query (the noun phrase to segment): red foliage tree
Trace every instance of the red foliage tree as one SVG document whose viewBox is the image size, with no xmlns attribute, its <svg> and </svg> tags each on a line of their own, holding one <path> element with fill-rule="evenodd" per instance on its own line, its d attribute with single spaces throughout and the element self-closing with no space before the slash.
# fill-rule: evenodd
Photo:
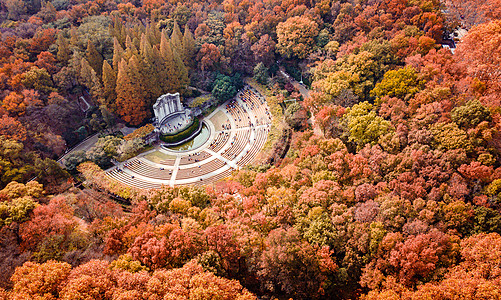
<svg viewBox="0 0 501 300">
<path fill-rule="evenodd" d="M 435 229 L 428 233 L 410 237 L 404 241 L 397 243 L 395 247 L 389 254 L 389 263 L 396 270 L 395 274 L 401 283 L 408 285 L 415 283 L 418 280 L 427 280 L 432 276 L 433 272 L 440 271 L 441 268 L 449 266 L 454 260 L 457 249 L 453 237 L 447 235 Z"/>
<path fill-rule="evenodd" d="M 266 289 L 282 292 L 292 296 L 303 298 L 315 298 L 322 295 L 326 286 L 327 275 L 337 270 L 337 266 L 330 256 L 328 250 L 315 248 L 307 242 L 302 241 L 298 233 L 295 229 L 280 229 L 270 232 L 266 242 L 266 248 L 261 255 L 259 265 L 260 269 L 258 274 L 261 276 Z"/>
<path fill-rule="evenodd" d="M 50 261 L 43 264 L 39 264 L 31 262 L 27 262 L 22 266 L 17 268 L 11 278 L 13 285 L 11 297 L 10 299 L 58 299 L 60 286 L 65 283 L 71 270 L 71 266 L 67 263 L 54 261 Z"/>
<path fill-rule="evenodd" d="M 218 225 L 209 227 L 205 230 L 204 234 L 207 244 L 208 249 L 216 252 L 222 258 L 223 262 L 223 266 L 227 272 L 236 274 L 238 272 L 240 256 L 240 249 L 232 231 L 225 225 Z"/>
<path fill-rule="evenodd" d="M 51 237 L 52 236 L 59 235 L 67 238 L 77 226 L 77 222 L 73 217 L 71 208 L 66 204 L 66 200 L 64 196 L 53 197 L 48 205 L 40 205 L 34 209 L 32 218 L 27 222 L 21 224 L 20 227 L 19 232 L 22 239 L 22 246 L 26 249 L 35 249 L 43 240 Z"/>
<path fill-rule="evenodd" d="M 201 71 L 214 70 L 221 59 L 221 54 L 217 46 L 213 44 L 205 43 L 204 43 L 199 51 L 197 55 L 197 60 L 200 61 L 200 67 Z"/>
<path fill-rule="evenodd" d="M 501 42 L 501 21 L 497 20 L 491 22 L 479 25 L 471 29 L 458 46 L 456 53 L 457 59 L 465 65 L 469 75 L 480 80 L 484 90 L 483 95 L 487 97 L 487 106 L 497 106 L 500 104 L 498 95 L 501 91 L 501 73 L 494 71 L 501 62 L 500 48 Z"/>
<path fill-rule="evenodd" d="M 169 250 L 167 244 L 167 240 L 165 237 L 158 239 L 152 232 L 148 232 L 138 237 L 137 237 L 129 250 L 129 253 L 132 254 L 133 258 L 140 261 L 145 265 L 152 269 L 154 269 L 169 266 L 168 264 Z"/>
</svg>

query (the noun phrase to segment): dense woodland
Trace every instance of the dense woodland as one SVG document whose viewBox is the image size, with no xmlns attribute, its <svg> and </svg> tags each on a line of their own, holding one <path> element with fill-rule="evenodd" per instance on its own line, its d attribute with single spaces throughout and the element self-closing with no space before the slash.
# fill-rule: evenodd
<svg viewBox="0 0 501 300">
<path fill-rule="evenodd" d="M 0 299 L 339 299 L 498 299 L 501 291 L 501 1 L 497 0 L 339 0 L 224 0 L 220 1 L 96 0 L 0 0 Z M 202 89 L 222 101 L 232 98 L 246 77 L 255 81 L 266 96 L 274 117 L 268 150 L 271 159 L 234 173 L 231 178 L 206 188 L 180 187 L 146 191 L 123 186 L 107 178 L 102 169 L 113 158 L 126 157 L 144 145 L 113 134 L 117 122 L 148 129 L 155 99 L 165 92 L 180 92 L 184 98 L 194 97 Z M 55 161 L 67 150 L 95 132 L 103 136 L 90 152 L 73 155 L 65 170 Z M 312 97 L 304 99 L 282 75 L 281 68 L 310 87 Z M 439 45 L 457 28 L 468 30 L 453 53 Z M 284 101 L 292 98 L 305 100 L 295 103 Z"/>
</svg>

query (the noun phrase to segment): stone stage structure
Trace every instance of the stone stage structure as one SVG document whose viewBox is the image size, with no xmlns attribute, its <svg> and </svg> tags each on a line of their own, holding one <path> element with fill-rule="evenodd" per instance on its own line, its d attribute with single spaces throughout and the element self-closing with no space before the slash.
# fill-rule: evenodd
<svg viewBox="0 0 501 300">
<path fill-rule="evenodd" d="M 172 94 L 168 93 L 159 97 L 153 106 L 153 110 L 155 115 L 155 120 L 154 124 L 158 132 L 162 134 L 174 134 L 183 130 L 192 123 L 191 111 L 189 109 L 185 109 L 181 103 L 179 93 Z"/>
</svg>

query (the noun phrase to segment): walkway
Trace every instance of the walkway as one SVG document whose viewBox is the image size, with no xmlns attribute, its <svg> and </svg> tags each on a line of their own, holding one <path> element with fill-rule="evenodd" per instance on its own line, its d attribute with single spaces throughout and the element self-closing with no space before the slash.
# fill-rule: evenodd
<svg viewBox="0 0 501 300">
<path fill-rule="evenodd" d="M 302 84 L 296 81 L 293 77 L 286 73 L 283 67 L 280 67 L 280 71 L 283 76 L 287 78 L 292 85 L 298 90 L 303 97 L 305 99 L 310 98 L 310 90 L 309 90 Z M 321 129 L 316 122 L 314 114 L 312 114 L 310 119 L 309 122 L 312 126 L 314 134 L 316 135 L 323 136 L 323 133 Z"/>
<path fill-rule="evenodd" d="M 78 151 L 82 151 L 86 152 L 90 150 L 96 143 L 98 141 L 100 133 L 102 132 L 98 132 L 98 133 L 88 137 L 81 142 L 77 145 L 72 148 L 61 157 L 59 158 L 57 162 L 64 166 L 65 160 L 69 155 Z M 111 131 L 113 132 L 120 128 L 118 127 L 118 125 L 112 128 Z M 127 131 L 128 127 L 123 127 L 119 129 L 121 130 L 122 131 Z"/>
</svg>

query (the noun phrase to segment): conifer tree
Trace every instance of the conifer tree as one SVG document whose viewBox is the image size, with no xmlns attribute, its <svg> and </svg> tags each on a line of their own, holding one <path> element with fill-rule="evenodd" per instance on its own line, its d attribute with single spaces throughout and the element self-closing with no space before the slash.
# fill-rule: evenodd
<svg viewBox="0 0 501 300">
<path fill-rule="evenodd" d="M 188 76 L 188 72 L 178 51 L 173 51 L 173 61 L 175 72 L 177 86 L 173 87 L 175 91 L 180 91 L 186 88 L 186 87 L 189 82 Z M 175 47 L 170 47 L 173 48 Z"/>
<path fill-rule="evenodd" d="M 174 25 L 173 30 L 171 36 L 172 48 L 174 53 L 178 53 L 183 51 L 183 40 L 182 42 L 183 36 L 177 23 L 178 22 L 174 22 Z"/>
<path fill-rule="evenodd" d="M 135 49 L 139 52 L 136 53 L 139 53 L 140 43 L 140 36 L 139 38 L 134 36 L 132 39 L 132 44 L 133 44 Z"/>
<path fill-rule="evenodd" d="M 155 64 L 155 60 L 153 56 L 153 50 L 144 33 L 141 37 L 140 50 L 141 62 L 141 67 L 140 71 L 142 75 L 145 85 L 145 89 L 148 95 L 147 98 L 151 100 L 156 98 L 161 95 L 161 88 L 159 84 L 159 75 L 154 67 Z"/>
<path fill-rule="evenodd" d="M 124 51 L 117 37 L 115 37 L 114 40 L 113 59 L 113 69 L 115 72 L 116 74 L 118 71 L 118 66 L 121 61 L 122 60 Z"/>
<path fill-rule="evenodd" d="M 126 36 L 125 47 L 128 48 L 132 48 L 132 45 L 134 45 L 134 48 L 137 49 L 139 48 L 139 44 L 141 33 L 142 33 L 140 27 L 136 26 L 135 27 L 126 29 Z"/>
<path fill-rule="evenodd" d="M 138 102 L 138 107 L 140 107 L 142 111 L 141 112 L 146 117 L 150 117 L 150 108 L 152 104 L 149 98 L 149 94 L 147 90 L 148 86 L 144 77 L 143 73 L 141 72 L 142 64 L 141 60 L 139 59 L 137 55 L 133 55 L 129 61 L 129 71 L 128 73 L 134 84 L 135 93 L 134 94 Z"/>
<path fill-rule="evenodd" d="M 111 38 L 112 37 L 116 37 L 117 34 L 116 33 L 113 23 L 110 23 L 108 26 L 108 32 Z"/>
<path fill-rule="evenodd" d="M 149 116 L 149 111 L 146 106 L 145 91 L 141 85 L 139 67 L 139 62 L 136 56 L 134 54 L 129 61 L 129 65 L 123 58 L 120 63 L 119 62 L 116 90 L 117 97 L 116 104 L 118 114 L 122 117 L 123 120 L 133 125 L 139 125 L 143 120 Z"/>
<path fill-rule="evenodd" d="M 173 47 L 172 43 L 167 36 L 165 29 L 161 34 L 160 49 L 160 54 L 164 69 L 159 73 L 161 80 L 160 84 L 164 92 L 176 92 L 180 91 L 185 88 L 188 83 L 188 73 L 186 68 L 183 62 L 181 57 L 177 51 L 173 51 Z"/>
<path fill-rule="evenodd" d="M 145 29 L 145 27 L 141 24 L 136 24 L 132 29 L 132 33 L 131 37 L 137 49 L 139 47 L 139 43 L 142 33 L 144 33 Z"/>
<path fill-rule="evenodd" d="M 162 91 L 167 92 L 173 92 L 175 86 L 178 86 L 176 79 L 174 60 L 170 42 L 168 38 L 165 30 L 163 30 L 161 35 L 160 50 L 160 60 L 163 66 L 163 68 L 160 73 L 161 82 L 160 83 L 162 87 Z"/>
<path fill-rule="evenodd" d="M 148 51 L 148 49 L 151 49 L 151 45 L 148 40 L 145 33 L 144 32 L 141 36 L 139 51 L 140 54 L 143 58 L 147 56 L 146 54 Z"/>
<path fill-rule="evenodd" d="M 160 52 L 161 56 L 165 58 L 169 56 L 167 55 L 170 55 L 170 46 L 169 39 L 167 35 L 166 30 L 164 29 L 161 34 L 160 48 Z"/>
<path fill-rule="evenodd" d="M 101 102 L 102 100 L 102 87 L 99 79 L 96 73 L 85 58 L 81 58 L 80 75 L 80 82 L 84 85 L 90 90 L 90 94 L 96 99 Z"/>
<path fill-rule="evenodd" d="M 109 33 L 114 37 L 117 38 L 121 45 L 125 44 L 125 39 L 126 35 L 123 33 L 125 33 L 125 29 L 122 22 L 119 17 L 115 17 L 114 20 L 112 27 L 112 32 Z"/>
<path fill-rule="evenodd" d="M 103 92 L 104 104 L 107 108 L 109 110 L 113 112 L 116 111 L 115 101 L 116 99 L 116 74 L 108 62 L 105 60 L 103 63 L 102 79 L 103 83 Z"/>
<path fill-rule="evenodd" d="M 144 99 L 146 94 L 145 90 L 144 85 L 145 84 L 140 72 L 141 66 L 140 60 L 139 60 L 137 55 L 133 55 L 130 59 L 129 62 L 128 67 L 128 74 L 133 81 L 135 86 L 137 95 L 141 97 L 140 98 Z"/>
<path fill-rule="evenodd" d="M 187 24 L 185 27 L 183 39 L 183 45 L 182 58 L 186 66 L 190 67 L 191 68 L 195 65 L 193 65 L 195 50 L 195 40 Z"/>
<path fill-rule="evenodd" d="M 62 35 L 62 32 L 59 32 L 58 35 L 57 44 L 58 48 L 57 57 L 58 61 L 66 63 L 70 58 L 71 51 L 70 50 L 67 39 Z"/>
<path fill-rule="evenodd" d="M 156 78 L 157 85 L 160 91 L 160 94 L 164 93 L 168 91 L 169 91 L 169 84 L 168 73 L 166 69 L 166 65 L 163 57 L 162 56 L 158 47 L 153 47 L 152 50 L 152 54 L 153 60 L 155 63 L 153 65 L 153 73 L 155 74 Z"/>
<path fill-rule="evenodd" d="M 146 27 L 146 36 L 151 46 L 152 45 L 157 45 L 160 43 L 161 33 L 158 27 L 158 26 L 150 24 Z"/>
<path fill-rule="evenodd" d="M 150 45 L 154 45 L 155 43 L 153 34 L 152 30 L 153 30 L 151 23 L 150 23 L 146 25 L 145 29 L 145 33 L 144 33 L 150 44 Z"/>
<path fill-rule="evenodd" d="M 123 54 L 123 57 L 127 62 L 132 56 L 140 54 L 131 37 L 132 36 L 127 36 L 126 39 L 126 46 L 125 50 Z"/>
<path fill-rule="evenodd" d="M 90 39 L 88 41 L 86 53 L 86 57 L 88 62 L 93 69 L 97 74 L 99 76 L 103 75 L 102 74 L 102 70 L 103 58 L 101 54 L 97 51 L 93 43 Z"/>
<path fill-rule="evenodd" d="M 131 80 L 128 75 L 128 67 L 126 61 L 122 58 L 118 65 L 118 70 L 116 84 L 116 93 L 117 97 L 116 101 L 117 109 L 117 113 L 121 116 L 123 120 L 127 122 L 132 123 L 133 118 L 132 113 L 134 109 L 133 104 L 130 98 L 130 94 L 133 88 Z"/>
<path fill-rule="evenodd" d="M 123 26 L 120 29 L 120 31 L 119 40 L 122 45 L 126 44 L 125 43 L 125 41 L 127 34 L 125 26 Z"/>
<path fill-rule="evenodd" d="M 76 28 L 77 27 L 72 26 L 70 30 L 70 43 L 71 47 L 77 47 L 78 45 L 78 34 Z"/>
</svg>

